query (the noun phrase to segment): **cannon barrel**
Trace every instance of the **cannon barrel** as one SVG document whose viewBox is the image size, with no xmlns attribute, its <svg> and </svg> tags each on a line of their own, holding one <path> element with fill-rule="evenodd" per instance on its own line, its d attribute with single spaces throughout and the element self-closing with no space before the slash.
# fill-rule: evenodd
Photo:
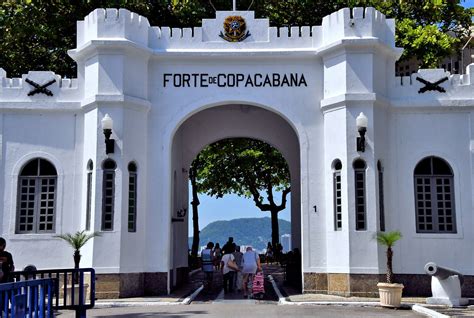
<svg viewBox="0 0 474 318">
<path fill-rule="evenodd" d="M 433 262 L 430 262 L 425 265 L 424 269 L 427 274 L 431 276 L 434 276 L 440 279 L 445 279 L 449 277 L 449 276 L 458 275 L 461 285 L 463 284 L 463 275 L 459 272 L 450 268 L 442 267 Z"/>
</svg>

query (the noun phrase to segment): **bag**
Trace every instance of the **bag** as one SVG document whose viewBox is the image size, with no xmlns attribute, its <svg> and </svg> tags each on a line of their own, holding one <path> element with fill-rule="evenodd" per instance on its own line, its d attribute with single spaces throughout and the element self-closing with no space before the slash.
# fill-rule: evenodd
<svg viewBox="0 0 474 318">
<path fill-rule="evenodd" d="M 229 258 L 228 262 L 227 263 L 227 267 L 232 270 L 237 271 L 239 270 L 239 268 L 235 262 Z"/>
<path fill-rule="evenodd" d="M 253 294 L 264 293 L 264 276 L 262 271 L 255 273 L 255 275 L 253 281 L 252 292 Z"/>
</svg>

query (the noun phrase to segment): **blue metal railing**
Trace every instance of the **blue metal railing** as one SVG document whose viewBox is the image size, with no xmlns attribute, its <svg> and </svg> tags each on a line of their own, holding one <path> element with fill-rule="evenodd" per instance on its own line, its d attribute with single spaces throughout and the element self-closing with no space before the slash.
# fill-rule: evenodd
<svg viewBox="0 0 474 318">
<path fill-rule="evenodd" d="M 30 271 L 17 271 L 12 273 L 13 278 L 17 281 L 24 280 L 31 280 L 49 278 L 54 279 L 53 294 L 51 303 L 54 310 L 67 309 L 76 311 L 76 317 L 86 317 L 86 310 L 94 307 L 95 303 L 95 270 L 91 268 L 81 268 L 79 269 L 53 269 Z"/>
<path fill-rule="evenodd" d="M 0 299 L 1 317 L 10 318 L 22 318 L 27 317 L 48 318 L 53 317 L 53 311 L 52 307 L 53 293 L 55 283 L 55 279 L 38 279 L 36 280 L 22 281 L 10 283 L 0 284 Z"/>
</svg>

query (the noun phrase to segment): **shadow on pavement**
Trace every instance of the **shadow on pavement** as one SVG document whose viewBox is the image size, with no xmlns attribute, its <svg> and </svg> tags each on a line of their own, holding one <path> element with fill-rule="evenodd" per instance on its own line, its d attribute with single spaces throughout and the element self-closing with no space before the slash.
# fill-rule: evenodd
<svg viewBox="0 0 474 318">
<path fill-rule="evenodd" d="M 214 274 L 213 286 L 212 290 L 204 290 L 194 299 L 193 303 L 208 302 L 221 301 L 244 300 L 243 293 L 242 291 L 239 292 L 236 290 L 230 293 L 223 294 L 223 278 L 220 272 L 215 271 Z M 266 266 L 264 266 L 265 283 L 264 284 L 265 289 L 265 293 L 262 298 L 255 299 L 255 300 L 265 302 L 273 302 L 278 301 L 278 297 L 274 290 L 272 285 L 268 278 L 268 274 L 278 271 L 276 267 L 267 273 Z M 203 280 L 204 278 L 203 274 L 202 276 Z"/>
</svg>

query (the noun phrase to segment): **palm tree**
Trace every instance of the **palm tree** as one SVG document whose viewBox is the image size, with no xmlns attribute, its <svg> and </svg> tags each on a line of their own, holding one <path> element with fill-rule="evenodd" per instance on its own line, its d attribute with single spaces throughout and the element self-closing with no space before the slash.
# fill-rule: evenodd
<svg viewBox="0 0 474 318">
<path fill-rule="evenodd" d="M 393 280 L 393 273 L 392 262 L 393 254 L 392 247 L 395 243 L 397 241 L 402 238 L 402 235 L 400 231 L 393 231 L 389 232 L 381 232 L 377 233 L 376 238 L 377 241 L 382 245 L 387 247 L 387 253 L 386 251 L 387 259 L 387 268 L 386 279 L 387 283 L 391 284 Z"/>
<path fill-rule="evenodd" d="M 60 238 L 64 240 L 75 250 L 73 257 L 74 257 L 75 269 L 78 269 L 81 257 L 80 250 L 91 238 L 101 236 L 99 232 L 86 233 L 84 229 L 83 231 L 78 231 L 74 234 L 68 233 L 55 236 L 55 237 Z"/>
</svg>

